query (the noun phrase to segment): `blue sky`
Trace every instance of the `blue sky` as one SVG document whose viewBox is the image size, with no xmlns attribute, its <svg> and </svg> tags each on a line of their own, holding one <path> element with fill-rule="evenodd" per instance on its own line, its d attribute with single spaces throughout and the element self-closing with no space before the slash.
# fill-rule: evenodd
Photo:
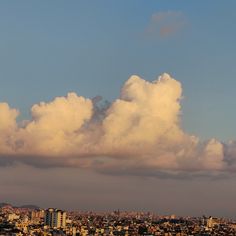
<svg viewBox="0 0 236 236">
<path fill-rule="evenodd" d="M 236 3 L 228 0 L 224 5 L 221 1 L 190 2 L 182 1 L 154 1 L 98 1 L 94 2 L 86 1 L 72 1 L 68 3 L 64 1 L 14 2 L 5 1 L 0 3 L 0 27 L 1 31 L 0 44 L 0 100 L 9 102 L 11 106 L 19 108 L 23 118 L 27 117 L 32 104 L 50 100 L 56 96 L 62 96 L 71 90 L 88 97 L 100 95 L 109 100 L 116 98 L 123 83 L 131 74 L 137 74 L 148 80 L 154 80 L 160 73 L 167 72 L 182 83 L 184 96 L 183 105 L 183 127 L 189 132 L 204 138 L 208 138 L 213 136 L 223 140 L 234 138 L 236 133 L 234 122 L 235 116 L 235 97 L 234 90 L 236 83 L 234 77 L 236 73 L 235 60 L 235 44 L 236 30 L 234 26 L 236 15 L 234 11 Z M 157 34 L 146 37 L 146 30 L 150 23 L 152 14 L 165 11 L 181 12 L 187 24 L 181 30 L 161 39 Z"/>
<path fill-rule="evenodd" d="M 118 97 L 122 85 L 131 75 L 136 74 L 151 82 L 164 72 L 171 74 L 175 79 L 181 82 L 183 89 L 182 112 L 182 126 L 189 134 L 194 134 L 203 140 L 214 137 L 220 140 L 236 139 L 235 119 L 236 115 L 236 78 L 236 56 L 235 52 L 236 32 L 235 24 L 236 20 L 236 1 L 231 0 L 225 1 L 212 0 L 198 1 L 119 0 L 119 1 L 99 0 L 101 1 L 0 1 L 0 102 L 8 102 L 10 106 L 21 110 L 20 119 L 29 119 L 31 105 L 43 101 L 50 101 L 57 96 L 65 96 L 68 92 L 73 91 L 80 95 L 91 98 L 100 95 L 106 100 L 112 101 Z M 215 214 L 235 217 L 235 178 L 212 179 L 201 177 L 191 180 L 187 177 L 183 179 L 162 179 L 139 176 L 113 176 L 80 169 L 60 168 L 44 169 L 36 168 L 22 164 L 5 167 L 0 167 L 0 188 L 3 193 L 0 201 L 10 201 L 17 204 L 34 203 L 48 207 L 54 205 L 69 208 L 80 205 L 89 210 L 98 210 L 119 208 L 135 210 L 154 210 L 162 213 L 191 214 Z M 162 35 L 159 30 L 163 23 L 156 20 L 161 14 L 168 18 Z M 105 198 L 108 204 L 102 209 Z M 55 195 L 60 196 L 54 204 Z M 119 196 L 122 191 L 125 197 Z"/>
</svg>

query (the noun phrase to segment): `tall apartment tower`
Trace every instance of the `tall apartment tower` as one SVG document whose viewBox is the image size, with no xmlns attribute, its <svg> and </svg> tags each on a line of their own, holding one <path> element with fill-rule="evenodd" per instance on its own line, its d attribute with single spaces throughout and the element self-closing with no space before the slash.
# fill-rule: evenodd
<svg viewBox="0 0 236 236">
<path fill-rule="evenodd" d="M 52 208 L 50 208 L 45 211 L 44 223 L 51 228 L 65 228 L 66 224 L 66 212 L 64 211 Z"/>
</svg>

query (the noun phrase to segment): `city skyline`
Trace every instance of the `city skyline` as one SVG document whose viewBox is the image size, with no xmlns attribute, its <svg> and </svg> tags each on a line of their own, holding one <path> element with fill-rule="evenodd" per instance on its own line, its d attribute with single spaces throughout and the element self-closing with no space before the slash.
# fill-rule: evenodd
<svg viewBox="0 0 236 236">
<path fill-rule="evenodd" d="M 34 3 L 28 2 L 0 3 L 0 29 L 2 33 L 0 40 L 0 82 L 0 187 L 1 191 L 0 202 L 13 202 L 17 204 L 35 203 L 45 207 L 51 207 L 53 203 L 61 208 L 104 211 L 113 209 L 145 211 L 153 211 L 165 215 L 173 213 L 179 215 L 211 215 L 235 217 L 236 211 L 234 200 L 236 196 L 235 183 L 236 160 L 235 95 L 235 48 L 234 44 L 236 33 L 233 23 L 236 19 L 234 8 L 236 4 L 232 0 L 223 5 L 220 1 L 202 3 L 194 2 L 149 1 L 111 2 L 105 1 L 90 3 L 74 0 L 70 4 L 60 1 Z"/>
<path fill-rule="evenodd" d="M 28 207 L 13 207 L 10 205 L 2 204 L 0 207 L 0 233 L 3 235 L 14 235 L 18 236 L 27 235 L 66 235 L 75 236 L 80 235 L 82 236 L 93 235 L 97 236 L 102 235 L 106 236 L 119 235 L 127 236 L 132 235 L 148 235 L 152 236 L 157 235 L 163 235 L 174 234 L 178 236 L 185 235 L 193 235 L 198 234 L 203 235 L 234 235 L 236 230 L 236 225 L 235 220 L 231 219 L 208 216 L 195 217 L 179 217 L 175 215 L 163 216 L 149 212 L 124 212 L 117 210 L 118 211 L 100 213 L 96 212 L 83 212 L 74 210 L 72 211 L 63 211 L 59 209 L 51 208 L 43 210 L 43 209 Z"/>
</svg>

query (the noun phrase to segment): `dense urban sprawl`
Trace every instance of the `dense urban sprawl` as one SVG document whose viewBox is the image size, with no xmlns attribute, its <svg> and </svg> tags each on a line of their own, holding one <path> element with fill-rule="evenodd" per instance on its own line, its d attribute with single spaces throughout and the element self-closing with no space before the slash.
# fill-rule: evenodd
<svg viewBox="0 0 236 236">
<path fill-rule="evenodd" d="M 58 209 L 50 208 L 45 210 L 32 206 L 14 207 L 9 204 L 0 204 L 0 235 L 21 236 L 31 235 L 34 236 L 66 235 L 75 236 L 83 236 L 90 235 L 103 236 L 118 235 L 122 236 L 137 235 L 157 235 L 170 236 L 201 235 L 205 236 L 210 235 L 236 235 L 236 222 L 232 220 L 208 216 L 196 217 L 176 217 L 175 215 L 167 216 L 162 216 L 148 212 L 130 212 L 116 211 L 108 213 L 98 213 L 90 212 L 70 211 L 66 212 Z"/>
</svg>

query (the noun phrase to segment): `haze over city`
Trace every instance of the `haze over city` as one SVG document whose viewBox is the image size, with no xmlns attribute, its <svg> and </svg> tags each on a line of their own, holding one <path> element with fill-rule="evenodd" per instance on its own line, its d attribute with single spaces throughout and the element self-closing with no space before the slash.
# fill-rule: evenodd
<svg viewBox="0 0 236 236">
<path fill-rule="evenodd" d="M 126 211 L 149 211 L 163 214 L 173 214 L 187 216 L 216 215 L 220 217 L 236 217 L 235 201 L 236 197 L 236 128 L 235 123 L 236 111 L 235 78 L 236 70 L 235 63 L 236 59 L 235 48 L 236 30 L 233 24 L 236 20 L 235 1 L 203 1 L 139 1 L 108 1 L 102 0 L 93 2 L 83 1 L 44 1 L 36 2 L 22 1 L 0 2 L 0 83 L 0 202 L 9 202 L 16 205 L 35 204 L 41 207 L 57 207 L 67 210 L 76 209 L 98 211 L 111 211 L 115 209 Z"/>
</svg>

